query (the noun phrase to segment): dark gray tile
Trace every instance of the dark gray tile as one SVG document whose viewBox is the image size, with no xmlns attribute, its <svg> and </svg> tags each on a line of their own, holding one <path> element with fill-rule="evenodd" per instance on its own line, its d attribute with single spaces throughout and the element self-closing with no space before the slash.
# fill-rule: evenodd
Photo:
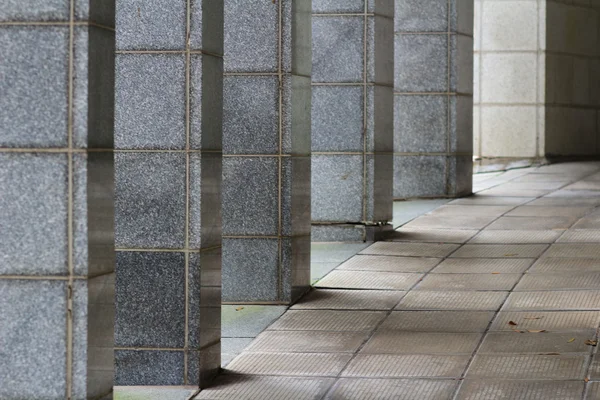
<svg viewBox="0 0 600 400">
<path fill-rule="evenodd" d="M 447 30 L 448 26 L 448 0 L 404 0 L 395 2 L 395 32 L 443 32 Z"/>
<path fill-rule="evenodd" d="M 68 47 L 69 29 L 65 27 L 30 27 L 12 26 L 0 28 L 0 50 L 4 61 L 0 67 L 0 74 L 3 78 L 0 82 L 0 124 L 3 128 L 3 133 L 0 139 L 0 147 L 64 147 L 67 143 L 67 113 Z M 11 2 L 8 6 L 9 12 L 18 2 Z M 46 7 L 52 8 L 52 3 Z"/>
<path fill-rule="evenodd" d="M 312 9 L 313 13 L 359 13 L 364 12 L 364 4 L 365 0 L 312 0 Z"/>
<path fill-rule="evenodd" d="M 223 239 L 223 301 L 230 302 L 248 302 L 255 301 L 270 302 L 278 300 L 279 264 L 279 247 L 277 239 Z"/>
<path fill-rule="evenodd" d="M 418 96 L 412 95 L 405 96 L 399 95 L 394 97 L 394 152 L 447 152 L 448 118 L 448 101 L 447 96 L 439 95 Z"/>
<path fill-rule="evenodd" d="M 40 0 L 23 2 L 19 0 L 9 0 L 3 3 L 2 9 L 0 11 L 0 21 L 69 21 L 69 0 Z"/>
<path fill-rule="evenodd" d="M 278 42 L 279 20 L 279 4 L 260 0 L 225 0 L 224 15 L 225 13 L 224 59 L 226 72 L 276 72 L 278 68 Z"/>
<path fill-rule="evenodd" d="M 0 397 L 8 399 L 29 398 L 63 398 L 66 387 L 66 346 L 67 286 L 65 281 L 17 280 L 0 280 L 0 335 L 4 348 L 0 370 L 4 382 L 0 386 Z"/>
<path fill-rule="evenodd" d="M 219 341 L 221 337 L 221 254 L 220 249 L 188 254 L 187 299 L 187 319 L 188 345 L 190 349 L 197 350 Z"/>
<path fill-rule="evenodd" d="M 77 21 L 91 21 L 104 26 L 115 28 L 115 18 L 116 8 L 115 6 L 116 0 L 74 0 L 74 19 Z"/>
<path fill-rule="evenodd" d="M 469 153 L 473 153 L 473 101 L 472 97 L 464 96 L 451 96 L 449 100 L 450 108 L 450 126 L 449 130 L 450 140 L 450 144 L 449 151 L 454 152 Z"/>
<path fill-rule="evenodd" d="M 1 153 L 0 159 L 0 224 L 2 228 L 0 238 L 0 273 L 14 275 L 63 275 L 67 273 L 67 178 L 68 174 L 67 157 L 63 154 L 35 154 Z"/>
<path fill-rule="evenodd" d="M 454 197 L 458 197 L 471 195 L 473 190 L 473 159 L 471 155 L 464 156 L 449 156 L 447 161 L 448 165 L 448 180 L 447 184 L 448 188 L 448 195 Z"/>
<path fill-rule="evenodd" d="M 282 165 L 281 210 L 281 234 L 288 236 L 298 236 L 309 235 L 311 230 L 310 199 L 311 191 L 310 187 L 311 177 L 311 157 L 286 157 L 281 160 Z"/>
<path fill-rule="evenodd" d="M 369 152 L 392 152 L 394 148 L 394 139 L 393 135 L 394 127 L 394 101 L 393 88 L 385 86 L 376 85 L 367 87 L 366 131 L 365 133 L 366 137 L 365 150 Z"/>
<path fill-rule="evenodd" d="M 184 351 L 147 351 L 117 350 L 115 353 L 115 363 L 116 367 L 115 378 L 115 385 L 134 386 L 184 385 Z"/>
<path fill-rule="evenodd" d="M 448 38 L 447 34 L 439 35 L 421 35 L 405 34 L 396 36 L 394 53 L 395 61 L 395 90 L 401 92 L 445 92 L 448 88 Z"/>
<path fill-rule="evenodd" d="M 135 0 L 133 1 L 116 1 L 116 20 L 117 46 L 118 50 L 180 50 L 185 48 L 186 16 L 186 0 L 177 0 L 166 3 L 161 0 Z"/>
<path fill-rule="evenodd" d="M 362 155 L 317 155 L 312 157 L 312 221 L 337 221 L 341 222 L 358 221 L 362 220 L 363 169 Z"/>
<path fill-rule="evenodd" d="M 183 248 L 185 235 L 185 155 L 177 153 L 115 153 L 115 239 L 116 247 L 123 248 Z"/>
<path fill-rule="evenodd" d="M 364 143 L 363 132 L 364 128 L 363 117 L 363 88 L 359 86 L 314 86 L 312 90 L 312 151 L 342 151 L 347 152 L 364 150 Z"/>
<path fill-rule="evenodd" d="M 224 28 L 224 6 L 223 1 L 198 0 L 190 3 L 190 29 L 189 44 L 192 49 L 201 49 L 216 54 L 223 54 Z"/>
<path fill-rule="evenodd" d="M 398 199 L 418 197 L 437 197 L 446 194 L 446 178 L 445 174 L 446 164 L 446 158 L 443 156 L 410 156 L 394 155 L 394 198 Z"/>
<path fill-rule="evenodd" d="M 224 78 L 223 150 L 225 154 L 276 154 L 279 149 L 279 99 L 278 78 L 274 76 L 228 76 Z"/>
<path fill-rule="evenodd" d="M 116 59 L 115 128 L 115 147 L 121 149 L 184 149 L 186 144 L 185 133 L 185 59 L 183 55 L 167 54 L 119 54 Z"/>
<path fill-rule="evenodd" d="M 222 202 L 223 222 L 223 235 L 276 235 L 278 231 L 278 160 L 274 157 L 228 157 L 223 160 L 223 198 Z"/>
<path fill-rule="evenodd" d="M 473 38 L 462 35 L 451 35 L 449 39 L 450 51 L 450 91 L 466 94 L 473 94 Z"/>
<path fill-rule="evenodd" d="M 363 220 L 369 221 L 386 223 L 393 220 L 393 158 L 392 154 L 379 154 L 371 155 L 369 154 L 365 156 L 366 162 L 366 174 L 364 183 L 366 198 L 366 211 Z M 389 230 L 393 230 L 390 223 Z M 367 229 L 373 230 L 373 227 Z"/>
<path fill-rule="evenodd" d="M 183 253 L 141 252 L 117 252 L 116 267 L 116 305 L 115 344 L 119 347 L 130 347 L 183 348 L 185 332 L 185 258 Z"/>
<path fill-rule="evenodd" d="M 362 82 L 363 76 L 363 60 L 364 24 L 363 17 L 357 16 L 337 16 L 335 17 L 315 17 L 312 22 L 313 42 L 313 61 L 312 76 L 313 82 Z"/>
</svg>

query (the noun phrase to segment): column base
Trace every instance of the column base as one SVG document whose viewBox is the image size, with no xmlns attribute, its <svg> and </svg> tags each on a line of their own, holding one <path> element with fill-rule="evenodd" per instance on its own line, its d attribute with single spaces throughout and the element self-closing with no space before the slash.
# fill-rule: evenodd
<svg viewBox="0 0 600 400">
<path fill-rule="evenodd" d="M 389 223 L 377 225 L 353 224 L 312 224 L 312 242 L 372 242 L 384 240 L 387 235 L 393 232 L 393 226 Z"/>
</svg>

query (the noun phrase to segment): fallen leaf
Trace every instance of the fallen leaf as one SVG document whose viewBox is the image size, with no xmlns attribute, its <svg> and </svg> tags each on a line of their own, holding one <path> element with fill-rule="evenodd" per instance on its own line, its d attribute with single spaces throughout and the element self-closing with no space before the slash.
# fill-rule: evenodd
<svg viewBox="0 0 600 400">
<path fill-rule="evenodd" d="M 539 355 L 559 355 L 561 354 L 556 352 L 553 352 L 549 353 L 539 353 Z"/>
<path fill-rule="evenodd" d="M 235 311 L 239 311 L 245 308 L 243 307 L 239 307 L 235 309 Z"/>
<path fill-rule="evenodd" d="M 542 333 L 546 332 L 546 330 L 528 330 L 529 333 Z"/>
<path fill-rule="evenodd" d="M 511 320 L 512 321 L 510 321 L 507 323 L 512 326 L 516 326 L 519 325 L 515 322 Z"/>
<path fill-rule="evenodd" d="M 597 346 L 598 342 L 597 340 L 586 340 L 585 339 L 584 344 L 591 346 Z"/>
<path fill-rule="evenodd" d="M 522 319 L 529 320 L 538 320 L 544 318 L 542 317 L 525 317 Z"/>
<path fill-rule="evenodd" d="M 571 343 L 575 341 L 577 339 L 574 338 L 572 338 L 568 340 L 568 343 Z"/>
<path fill-rule="evenodd" d="M 492 274 L 500 274 L 500 272 L 492 272 Z"/>
<path fill-rule="evenodd" d="M 585 383 L 589 382 L 589 378 L 587 376 L 584 380 L 584 382 L 587 382 Z"/>
<path fill-rule="evenodd" d="M 514 329 L 513 330 L 514 332 L 519 333 L 525 333 L 525 331 Z"/>
</svg>

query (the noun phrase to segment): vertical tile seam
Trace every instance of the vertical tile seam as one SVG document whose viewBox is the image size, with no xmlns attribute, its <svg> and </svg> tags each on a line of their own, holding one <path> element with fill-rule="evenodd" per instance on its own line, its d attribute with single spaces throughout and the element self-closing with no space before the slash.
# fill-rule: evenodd
<svg viewBox="0 0 600 400">
<path fill-rule="evenodd" d="M 283 204 L 282 199 L 282 189 L 283 159 L 282 155 L 283 137 L 283 97 L 284 93 L 283 86 L 282 50 L 283 44 L 283 15 L 282 2 L 286 0 L 279 0 L 277 4 L 278 8 L 278 28 L 277 32 L 278 54 L 277 64 L 278 86 L 278 155 L 277 159 L 278 165 L 278 221 L 277 234 L 278 238 L 277 271 L 277 297 L 279 301 L 283 301 L 283 265 L 282 230 L 283 216 L 282 208 Z M 294 19 L 293 7 L 290 3 L 292 16 L 291 14 L 292 24 Z M 291 136 L 293 132 L 293 125 L 292 129 Z M 292 52 L 289 53 L 293 56 Z"/>
<path fill-rule="evenodd" d="M 68 71 L 68 96 L 67 133 L 68 147 L 69 151 L 67 155 L 68 169 L 68 195 L 67 218 L 67 243 L 68 275 L 67 291 L 66 352 L 66 399 L 71 399 L 72 395 L 73 351 L 73 278 L 74 274 L 73 255 L 74 246 L 73 245 L 73 224 L 74 220 L 73 215 L 73 157 L 72 153 L 73 141 L 73 99 L 74 73 L 73 68 L 74 64 L 73 60 L 74 56 L 74 0 L 69 0 L 69 7 Z"/>
<path fill-rule="evenodd" d="M 368 176 L 367 165 L 367 133 L 368 125 L 367 120 L 368 116 L 367 107 L 368 96 L 367 89 L 368 75 L 367 77 L 368 57 L 368 48 L 367 44 L 368 38 L 368 1 L 365 0 L 363 8 L 363 79 L 363 152 L 362 156 L 363 168 L 362 218 L 362 222 L 366 223 L 367 219 L 368 205 L 368 199 L 367 192 L 368 194 L 367 180 Z M 375 139 L 375 129 L 373 133 Z"/>
<path fill-rule="evenodd" d="M 189 240 L 190 218 L 190 56 L 190 34 L 191 36 L 190 15 L 191 11 L 190 4 L 190 0 L 186 0 L 186 21 L 185 54 L 185 124 L 186 146 L 185 158 L 186 158 L 186 178 L 185 219 L 185 240 L 184 247 L 186 251 L 184 254 L 184 308 L 184 317 L 185 321 L 184 326 L 183 379 L 184 384 L 188 385 L 188 362 L 189 340 L 189 328 L 190 324 L 189 317 L 189 249 L 190 245 Z"/>
<path fill-rule="evenodd" d="M 482 152 L 483 148 L 482 144 L 484 139 L 483 135 L 482 124 L 482 116 L 483 112 L 482 99 L 483 77 L 483 57 L 482 53 L 484 49 L 483 48 L 483 18 L 484 0 L 479 0 L 479 15 L 474 16 L 479 19 L 479 30 L 478 34 L 479 38 L 479 55 L 478 53 L 479 63 L 478 71 L 479 77 L 478 97 L 477 99 L 479 106 L 478 124 L 479 130 L 479 138 L 478 145 L 479 155 L 483 160 L 483 156 Z"/>
<path fill-rule="evenodd" d="M 447 83 L 446 93 L 447 113 L 446 142 L 446 150 L 448 154 L 451 149 L 451 140 L 450 138 L 452 134 L 451 123 L 451 69 L 451 22 L 452 0 L 447 0 L 447 36 L 446 34 L 447 42 L 447 77 L 446 75 Z M 452 195 L 450 182 L 452 178 L 450 174 L 450 167 L 451 165 L 450 156 L 446 156 L 445 163 L 445 183 L 446 195 Z"/>
<path fill-rule="evenodd" d="M 535 141 L 535 148 L 536 156 L 539 157 L 541 156 L 540 145 L 540 117 L 541 117 L 539 108 L 540 98 L 540 63 L 539 59 L 542 55 L 540 37 L 540 30 L 541 26 L 540 15 L 540 0 L 536 0 L 536 43 L 537 53 L 535 63 L 536 72 L 535 75 L 536 85 L 535 83 L 536 97 L 536 121 L 535 134 L 536 132 Z"/>
</svg>

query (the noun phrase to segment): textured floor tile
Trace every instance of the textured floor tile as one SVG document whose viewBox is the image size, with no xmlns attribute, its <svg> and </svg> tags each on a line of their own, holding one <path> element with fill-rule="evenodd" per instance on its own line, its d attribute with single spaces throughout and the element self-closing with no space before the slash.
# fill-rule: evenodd
<svg viewBox="0 0 600 400">
<path fill-rule="evenodd" d="M 546 250 L 548 246 L 544 244 L 476 244 L 466 244 L 456 251 L 449 257 L 454 258 L 502 258 L 506 257 L 519 258 L 533 258 L 538 257 Z"/>
<path fill-rule="evenodd" d="M 490 328 L 491 331 L 513 331 L 514 326 L 508 323 L 511 321 L 517 323 L 520 330 L 545 330 L 553 332 L 562 331 L 593 330 L 597 328 L 600 321 L 600 312 L 588 311 L 575 311 L 539 312 L 540 311 L 526 312 L 505 312 L 503 311 L 498 313 L 497 317 Z"/>
<path fill-rule="evenodd" d="M 590 346 L 584 344 L 585 340 L 593 338 L 596 330 L 573 332 L 554 333 L 550 332 L 538 333 L 530 333 L 519 325 L 515 326 L 510 325 L 513 329 L 526 331 L 525 333 L 507 332 L 491 332 L 487 334 L 477 354 L 496 353 L 517 353 L 521 354 L 532 353 L 584 353 L 588 354 L 591 350 Z"/>
<path fill-rule="evenodd" d="M 600 245 L 596 244 L 582 244 L 560 243 L 552 245 L 544 255 L 544 257 L 557 258 L 596 258 L 600 259 Z"/>
<path fill-rule="evenodd" d="M 466 379 L 520 379 L 543 380 L 568 380 L 583 379 L 589 356 L 581 355 L 513 355 L 477 355 L 467 373 Z"/>
<path fill-rule="evenodd" d="M 415 219 L 402 227 L 404 228 L 445 229 L 456 229 L 475 230 L 481 229 L 493 221 L 497 217 L 469 216 L 438 216 L 426 215 Z"/>
<path fill-rule="evenodd" d="M 600 400 L 600 382 L 589 382 L 587 385 L 587 395 L 584 400 Z"/>
<path fill-rule="evenodd" d="M 564 232 L 560 230 L 522 230 L 484 230 L 471 239 L 468 243 L 479 244 L 492 244 L 496 243 L 513 244 L 553 243 Z"/>
<path fill-rule="evenodd" d="M 445 257 L 460 246 L 456 244 L 412 243 L 384 242 L 377 242 L 361 252 L 360 254 L 398 256 L 439 257 Z"/>
<path fill-rule="evenodd" d="M 341 375 L 345 377 L 392 378 L 415 377 L 459 377 L 466 366 L 470 357 L 461 355 L 380 355 L 360 354 L 355 357 Z"/>
<path fill-rule="evenodd" d="M 560 272 L 585 272 L 600 271 L 600 263 L 598 259 L 572 258 L 541 258 L 536 262 L 528 272 L 533 273 Z"/>
<path fill-rule="evenodd" d="M 573 217 L 546 217 L 542 218 L 536 217 L 501 217 L 489 225 L 486 229 L 491 230 L 539 230 L 562 229 L 567 229 L 576 222 L 577 219 Z"/>
<path fill-rule="evenodd" d="M 600 230 L 570 230 L 565 232 L 556 242 L 581 243 L 596 243 L 600 244 Z"/>
<path fill-rule="evenodd" d="M 385 312 L 355 311 L 321 310 L 290 310 L 267 329 L 272 330 L 299 330 L 322 331 L 369 331 L 375 328 L 387 314 Z"/>
<path fill-rule="evenodd" d="M 583 390 L 583 382 L 566 382 L 512 381 L 486 381 L 470 380 L 466 379 L 463 383 L 456 399 L 459 400 L 569 400 L 580 400 Z"/>
<path fill-rule="evenodd" d="M 507 292 L 479 292 L 475 291 L 465 292 L 414 291 L 408 293 L 395 309 L 402 310 L 497 310 L 501 305 L 506 297 Z"/>
<path fill-rule="evenodd" d="M 400 273 L 365 271 L 357 271 L 337 270 L 330 273 L 316 284 L 317 287 L 331 288 L 364 289 L 395 290 L 407 290 L 413 287 L 423 276 L 423 274 L 411 273 Z"/>
<path fill-rule="evenodd" d="M 220 375 L 210 387 L 203 390 L 195 399 L 200 400 L 277 400 L 285 399 L 304 400 L 320 399 L 325 393 L 334 383 L 334 379 L 329 378 L 304 378 L 282 377 L 263 377 L 246 375 L 242 376 Z"/>
<path fill-rule="evenodd" d="M 529 206 L 592 206 L 596 206 L 600 204 L 600 198 L 587 198 L 585 197 L 579 198 L 551 197 L 543 197 L 526 204 Z"/>
<path fill-rule="evenodd" d="M 314 290 L 303 298 L 296 304 L 291 309 L 337 309 L 360 310 L 388 310 L 394 307 L 400 300 L 404 296 L 404 292 L 392 291 L 356 290 L 325 290 L 321 289 Z"/>
<path fill-rule="evenodd" d="M 457 332 L 484 332 L 494 316 L 494 312 L 476 311 L 394 311 L 386 319 L 379 328 L 379 331 L 390 330 L 413 332 L 440 332 L 444 333 Z"/>
<path fill-rule="evenodd" d="M 531 266 L 535 259 L 490 259 L 482 258 L 454 259 L 450 258 L 443 261 L 443 262 L 431 271 L 434 273 L 480 273 L 484 274 L 497 273 L 523 273 Z"/>
<path fill-rule="evenodd" d="M 447 206 L 442 206 L 429 213 L 429 215 L 450 216 L 484 216 L 497 217 L 508 212 L 514 208 L 513 206 L 501 205 L 491 206 L 493 205 L 445 205 Z"/>
<path fill-rule="evenodd" d="M 512 181 L 517 183 L 522 182 L 561 182 L 565 184 L 573 181 L 577 179 L 577 178 L 567 174 L 527 174 L 512 180 Z"/>
<path fill-rule="evenodd" d="M 468 197 L 454 200 L 448 204 L 453 205 L 506 205 L 517 206 L 522 204 L 527 203 L 535 199 L 535 197 L 508 197 L 486 196 L 475 195 Z"/>
<path fill-rule="evenodd" d="M 596 352 L 593 357 L 593 359 L 589 369 L 589 378 L 593 380 L 600 380 L 600 357 L 598 353 L 599 352 Z"/>
<path fill-rule="evenodd" d="M 521 274 L 429 274 L 418 285 L 415 289 L 418 290 L 511 290 L 521 277 Z"/>
<path fill-rule="evenodd" d="M 420 242 L 447 243 L 464 243 L 479 231 L 475 230 L 462 230 L 440 229 L 421 229 L 399 228 L 393 232 L 390 236 L 386 237 L 386 241 L 397 241 Z"/>
<path fill-rule="evenodd" d="M 283 306 L 240 305 L 223 305 L 221 309 L 222 333 L 222 337 L 255 337 L 286 311 L 287 307 Z"/>
<path fill-rule="evenodd" d="M 525 205 L 516 208 L 505 215 L 510 216 L 522 216 L 545 217 L 555 217 L 559 216 L 568 217 L 582 217 L 592 208 L 583 206 L 535 206 Z"/>
<path fill-rule="evenodd" d="M 589 290 L 587 291 L 565 291 L 543 292 L 519 292 L 511 293 L 505 305 L 504 310 L 596 310 L 600 310 L 600 291 L 596 290 Z"/>
<path fill-rule="evenodd" d="M 573 225 L 572 229 L 585 229 L 596 230 L 600 230 L 600 220 L 596 217 L 594 218 L 583 218 Z"/>
<path fill-rule="evenodd" d="M 300 353 L 331 353 L 335 352 L 344 353 L 355 353 L 368 337 L 367 332 L 321 332 L 317 333 L 310 331 L 265 331 L 257 337 L 253 343 L 247 348 L 246 352 L 277 352 Z"/>
<path fill-rule="evenodd" d="M 193 386 L 176 386 L 172 387 L 164 386 L 116 386 L 113 390 L 113 398 L 116 400 L 134 400 L 138 399 L 151 400 L 188 400 L 197 390 L 197 388 Z"/>
<path fill-rule="evenodd" d="M 411 380 L 403 379 L 355 379 L 343 378 L 337 383 L 332 391 L 325 399 L 332 400 L 410 400 L 421 399 L 450 400 L 456 387 L 456 382 L 445 380 L 419 380 L 415 379 Z"/>
<path fill-rule="evenodd" d="M 376 333 L 362 349 L 360 353 L 379 354 L 457 354 L 459 353 L 470 354 L 475 350 L 481 338 L 482 334 L 478 333 L 447 333 L 413 332 L 381 330 Z"/>
<path fill-rule="evenodd" d="M 580 181 L 575 183 L 574 183 L 563 188 L 563 190 L 600 190 L 600 182 L 594 181 Z"/>
<path fill-rule="evenodd" d="M 600 198 L 600 191 L 590 190 L 579 190 L 575 191 L 571 190 L 558 190 L 544 196 L 550 198 Z"/>
<path fill-rule="evenodd" d="M 336 376 L 351 358 L 351 354 L 328 353 L 243 353 L 230 363 L 225 371 L 230 373 L 241 374 L 291 376 Z"/>
<path fill-rule="evenodd" d="M 357 255 L 339 266 L 338 270 L 374 271 L 397 272 L 428 272 L 440 262 L 440 258 L 412 257 L 382 256 Z"/>
<path fill-rule="evenodd" d="M 499 186 L 499 188 L 509 190 L 556 190 L 560 188 L 566 184 L 561 181 L 554 181 L 532 182 L 517 182 L 511 181 Z"/>
<path fill-rule="evenodd" d="M 538 197 L 543 196 L 551 192 L 551 190 L 529 190 L 513 188 L 507 188 L 500 186 L 489 189 L 483 190 L 477 193 L 478 195 L 483 196 L 490 196 L 513 197 Z"/>
<path fill-rule="evenodd" d="M 531 274 L 526 274 L 515 288 L 514 291 L 557 290 L 586 289 L 600 289 L 600 272 L 573 272 L 565 273 L 561 272 L 559 273 Z"/>
</svg>

